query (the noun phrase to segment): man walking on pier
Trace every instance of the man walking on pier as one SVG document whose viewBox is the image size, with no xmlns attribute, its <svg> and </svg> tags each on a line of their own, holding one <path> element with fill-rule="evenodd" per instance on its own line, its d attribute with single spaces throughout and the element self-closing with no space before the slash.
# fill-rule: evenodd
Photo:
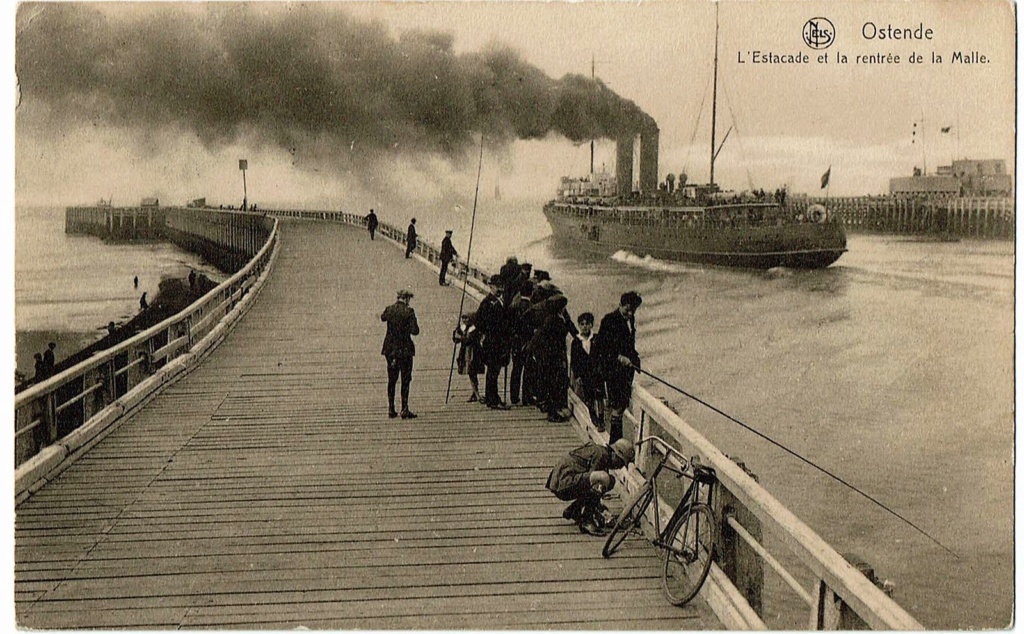
<svg viewBox="0 0 1024 634">
<path fill-rule="evenodd" d="M 405 258 L 409 258 L 411 254 L 415 249 L 417 244 L 416 218 L 412 218 L 407 230 L 407 246 L 405 254 Z"/>
<path fill-rule="evenodd" d="M 401 376 L 401 419 L 412 419 L 418 416 L 409 410 L 409 395 L 415 347 L 411 337 L 420 334 L 415 312 L 408 303 L 414 295 L 409 290 L 399 289 L 396 303 L 387 307 L 381 315 L 381 321 L 387 322 L 387 330 L 381 353 L 386 359 L 388 371 L 388 383 L 387 390 L 390 419 L 399 416 L 394 404 L 396 383 Z"/>
<path fill-rule="evenodd" d="M 453 232 L 452 230 L 446 230 L 445 238 L 442 241 L 440 249 L 440 261 L 441 259 L 439 278 L 439 284 L 443 286 L 448 285 L 446 278 L 447 271 L 450 264 L 458 254 L 453 245 L 451 239 Z"/>
<path fill-rule="evenodd" d="M 365 218 L 366 223 L 369 233 L 371 240 L 375 240 L 374 236 L 378 226 L 378 219 L 373 209 L 371 209 L 369 213 Z"/>
<path fill-rule="evenodd" d="M 622 423 L 623 415 L 630 402 L 632 385 L 635 369 L 640 369 L 640 359 L 635 347 L 635 312 L 642 302 L 640 295 L 632 290 L 620 296 L 620 306 L 602 319 L 599 331 L 592 345 L 592 354 L 601 375 L 606 383 L 607 411 L 609 418 L 609 441 L 614 442 L 622 437 L 623 432 Z"/>
</svg>

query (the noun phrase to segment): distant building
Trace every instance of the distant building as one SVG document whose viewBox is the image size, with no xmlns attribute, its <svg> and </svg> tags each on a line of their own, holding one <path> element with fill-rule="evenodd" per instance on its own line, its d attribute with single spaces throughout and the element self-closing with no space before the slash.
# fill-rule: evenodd
<svg viewBox="0 0 1024 634">
<path fill-rule="evenodd" d="M 148 197 L 141 200 L 140 207 L 159 207 L 159 199 L 154 197 Z"/>
<path fill-rule="evenodd" d="M 187 207 L 192 208 L 206 208 L 206 201 L 205 197 L 201 198 L 197 198 L 192 200 L 187 203 Z"/>
<path fill-rule="evenodd" d="M 934 174 L 925 175 L 915 168 L 914 176 L 890 178 L 890 194 L 898 196 L 957 196 L 970 197 L 1011 196 L 1013 188 L 1011 175 L 1007 174 L 1005 161 L 996 159 L 982 160 L 954 160 L 951 165 L 939 166 Z"/>
<path fill-rule="evenodd" d="M 953 161 L 951 168 L 953 175 L 960 180 L 963 186 L 965 196 L 1012 196 L 1012 176 L 1006 173 L 1006 168 L 1004 160 L 992 159 L 990 160 L 965 160 Z"/>
</svg>

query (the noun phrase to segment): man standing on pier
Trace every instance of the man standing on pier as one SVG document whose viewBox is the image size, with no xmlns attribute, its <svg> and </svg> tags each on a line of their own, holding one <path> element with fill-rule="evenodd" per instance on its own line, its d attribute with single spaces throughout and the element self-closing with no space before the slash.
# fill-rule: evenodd
<svg viewBox="0 0 1024 634">
<path fill-rule="evenodd" d="M 440 261 L 441 259 L 439 278 L 439 284 L 443 286 L 447 285 L 446 276 L 449 265 L 455 259 L 458 254 L 453 245 L 451 239 L 453 232 L 452 230 L 446 230 L 445 237 L 442 241 L 440 249 Z"/>
<path fill-rule="evenodd" d="M 371 240 L 375 240 L 374 236 L 378 226 L 378 219 L 373 209 L 371 209 L 369 213 L 365 218 L 366 223 L 369 233 Z"/>
<path fill-rule="evenodd" d="M 420 334 L 415 312 L 408 303 L 414 295 L 406 289 L 400 289 L 397 294 L 397 301 L 385 309 L 380 320 L 387 323 L 387 330 L 381 353 L 386 359 L 388 371 L 388 382 L 387 391 L 389 408 L 388 413 L 390 419 L 399 416 L 394 404 L 396 383 L 401 375 L 401 419 L 412 419 L 418 416 L 409 410 L 409 395 L 415 347 L 411 337 Z"/>
<path fill-rule="evenodd" d="M 623 436 L 623 415 L 630 402 L 632 385 L 635 369 L 640 369 L 640 359 L 635 347 L 635 312 L 642 302 L 640 295 L 633 290 L 621 295 L 619 307 L 605 316 L 601 322 L 599 331 L 592 345 L 592 355 L 606 384 L 607 411 L 609 418 L 609 442 L 613 443 Z"/>
<path fill-rule="evenodd" d="M 485 404 L 492 409 L 510 409 L 502 400 L 498 390 L 498 380 L 501 369 L 507 365 L 509 359 L 510 337 L 507 307 L 502 298 L 504 290 L 504 280 L 498 275 L 492 275 L 489 281 L 490 292 L 480 305 L 477 312 L 477 326 L 482 335 L 481 348 L 486 366 L 485 379 Z"/>
<path fill-rule="evenodd" d="M 411 254 L 415 249 L 417 244 L 416 218 L 412 218 L 407 230 L 407 246 L 405 254 L 405 258 L 409 258 Z"/>
</svg>

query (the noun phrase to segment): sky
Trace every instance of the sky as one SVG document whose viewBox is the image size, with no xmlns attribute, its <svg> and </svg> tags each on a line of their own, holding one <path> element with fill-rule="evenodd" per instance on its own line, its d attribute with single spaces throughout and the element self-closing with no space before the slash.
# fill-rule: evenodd
<svg viewBox="0 0 1024 634">
<path fill-rule="evenodd" d="M 471 190 L 479 132 L 486 130 L 483 186 L 499 185 L 505 197 L 543 197 L 553 192 L 561 175 L 582 175 L 590 169 L 586 130 L 615 128 L 616 123 L 573 128 L 532 112 L 557 107 L 545 101 L 553 90 L 570 103 L 578 101 L 562 78 L 594 72 L 608 90 L 653 118 L 660 129 L 660 176 L 686 172 L 691 182 L 708 181 L 715 4 L 699 1 L 539 3 L 520 2 L 324 3 L 282 5 L 271 3 L 74 3 L 71 19 L 53 20 L 54 5 L 23 3 L 16 17 L 16 66 L 21 89 L 15 122 L 16 203 L 75 205 L 109 197 L 124 205 L 154 195 L 175 203 L 202 196 L 216 203 L 239 204 L 243 193 L 237 158 L 248 159 L 246 187 L 251 202 L 337 208 L 390 195 L 411 198 Z M 791 191 L 818 193 L 822 173 L 831 166 L 830 195 L 885 194 L 891 176 L 909 175 L 915 166 L 931 171 L 955 157 L 1000 158 L 1014 169 L 1015 83 L 1013 6 L 1007 1 L 955 1 L 944 2 L 719 2 L 718 142 L 729 132 L 716 162 L 716 180 L 728 189 L 791 187 Z M 491 73 L 509 55 L 508 73 L 497 72 L 498 107 L 465 113 L 452 85 L 471 92 L 480 67 Z M 834 44 L 814 51 L 801 39 L 805 22 L 822 16 L 834 24 Z M 932 30 L 930 39 L 868 39 L 864 33 L 919 28 Z M 808 56 L 809 64 L 754 64 L 754 51 Z M 614 144 L 597 140 L 597 168 L 613 169 Z M 987 64 L 951 62 L 954 51 L 982 53 Z M 900 63 L 858 63 L 857 55 L 900 56 Z M 380 90 L 378 75 L 350 69 L 361 65 L 380 69 L 388 90 Z M 909 64 L 911 53 L 921 54 L 925 63 Z"/>
</svg>

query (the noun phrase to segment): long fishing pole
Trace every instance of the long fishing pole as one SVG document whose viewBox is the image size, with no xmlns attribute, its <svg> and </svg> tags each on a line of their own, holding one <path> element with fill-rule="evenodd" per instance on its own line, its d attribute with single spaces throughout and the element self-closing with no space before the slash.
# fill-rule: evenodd
<svg viewBox="0 0 1024 634">
<path fill-rule="evenodd" d="M 808 465 L 854 491 L 907 524 L 958 559 L 960 558 L 956 553 L 911 521 L 879 500 L 839 476 L 820 466 L 758 430 L 743 422 L 711 404 L 691 394 L 656 375 L 631 364 L 629 365 L 636 371 L 642 373 L 719 414 L 783 450 Z"/>
<path fill-rule="evenodd" d="M 466 273 L 463 279 L 463 284 L 458 317 L 456 323 L 456 329 L 461 323 L 461 319 L 463 312 L 469 275 L 470 274 L 469 267 L 472 250 L 475 226 L 475 222 L 482 169 L 482 159 L 485 135 L 481 134 L 478 164 L 478 172 L 474 196 L 474 201 L 471 219 L 471 224 L 469 240 L 465 261 Z M 453 342 L 453 350 L 446 392 L 445 405 L 449 400 L 452 380 L 458 344 Z"/>
</svg>

